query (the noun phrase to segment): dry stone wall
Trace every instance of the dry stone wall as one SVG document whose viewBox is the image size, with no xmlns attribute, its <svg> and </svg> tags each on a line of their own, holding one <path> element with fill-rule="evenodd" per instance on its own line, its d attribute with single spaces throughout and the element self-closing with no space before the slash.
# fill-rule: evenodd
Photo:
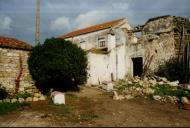
<svg viewBox="0 0 190 128">
<path fill-rule="evenodd" d="M 34 81 L 33 81 L 31 76 L 29 73 L 27 61 L 28 57 L 29 51 L 23 50 L 12 49 L 6 48 L 0 48 L 0 84 L 5 87 L 6 87 L 7 91 L 11 92 L 9 93 L 13 93 L 15 92 L 16 84 L 16 80 L 20 89 L 17 91 L 23 91 L 28 87 L 34 86 Z"/>
</svg>

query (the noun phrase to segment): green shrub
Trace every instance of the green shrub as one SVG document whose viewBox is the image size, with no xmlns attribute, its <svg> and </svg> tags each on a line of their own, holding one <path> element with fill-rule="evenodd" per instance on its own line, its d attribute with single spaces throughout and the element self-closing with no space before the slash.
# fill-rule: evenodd
<svg viewBox="0 0 190 128">
<path fill-rule="evenodd" d="M 26 106 L 30 106 L 30 103 L 22 102 L 23 103 L 16 102 L 14 103 L 0 103 L 0 115 L 5 114 L 12 111 L 16 110 L 18 108 Z"/>
<path fill-rule="evenodd" d="M 31 94 L 26 92 L 24 92 L 16 94 L 15 98 L 18 98 L 16 99 L 21 98 L 27 99 L 25 98 L 30 97 L 33 96 Z"/>
<path fill-rule="evenodd" d="M 39 89 L 44 92 L 49 92 L 50 88 L 54 88 L 56 90 L 60 90 L 64 91 L 69 90 L 75 88 L 79 84 L 81 84 L 85 82 L 87 78 L 87 61 L 86 52 L 85 52 L 75 44 L 74 45 L 71 41 L 67 41 L 62 39 L 57 39 L 54 38 L 50 39 L 46 39 L 45 43 L 43 45 L 39 45 L 33 48 L 29 58 L 28 61 L 30 73 L 35 81 L 38 88 Z"/>
<path fill-rule="evenodd" d="M 153 93 L 156 95 L 164 96 L 165 95 L 171 96 L 175 96 L 180 98 L 184 96 L 188 98 L 190 98 L 190 91 L 186 89 L 184 89 L 180 87 L 175 88 L 169 85 L 165 84 L 166 85 L 156 85 L 154 88 L 155 92 Z"/>
<path fill-rule="evenodd" d="M 8 95 L 8 93 L 5 88 L 0 85 L 0 100 L 1 100 L 5 99 Z"/>
</svg>

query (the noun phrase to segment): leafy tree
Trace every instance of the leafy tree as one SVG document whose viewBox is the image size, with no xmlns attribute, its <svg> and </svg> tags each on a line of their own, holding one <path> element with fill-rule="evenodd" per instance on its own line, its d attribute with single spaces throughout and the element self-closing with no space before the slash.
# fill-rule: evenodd
<svg viewBox="0 0 190 128">
<path fill-rule="evenodd" d="M 78 87 L 76 86 L 85 82 L 87 78 L 87 61 L 86 52 L 84 51 L 75 44 L 70 41 L 68 41 L 61 39 L 52 38 L 50 39 L 46 39 L 43 45 L 38 45 L 33 48 L 29 58 L 28 60 L 29 68 L 31 74 L 33 78 L 36 82 L 37 87 L 41 90 L 45 92 L 49 91 L 50 88 L 54 88 L 56 90 L 66 91 Z"/>
</svg>

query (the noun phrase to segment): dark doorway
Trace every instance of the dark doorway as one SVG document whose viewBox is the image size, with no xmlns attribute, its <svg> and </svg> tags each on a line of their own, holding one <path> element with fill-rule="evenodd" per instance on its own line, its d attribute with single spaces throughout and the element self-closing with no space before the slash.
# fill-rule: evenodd
<svg viewBox="0 0 190 128">
<path fill-rule="evenodd" d="M 143 58 L 142 57 L 138 57 L 136 58 L 132 58 L 133 64 L 133 76 L 139 76 L 140 77 L 142 75 L 143 71 Z"/>
</svg>

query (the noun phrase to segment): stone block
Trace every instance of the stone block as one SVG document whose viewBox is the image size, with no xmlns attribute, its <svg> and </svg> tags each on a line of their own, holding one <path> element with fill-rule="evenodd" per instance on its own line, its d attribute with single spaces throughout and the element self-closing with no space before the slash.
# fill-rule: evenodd
<svg viewBox="0 0 190 128">
<path fill-rule="evenodd" d="M 106 90 L 107 91 L 112 91 L 113 89 L 113 83 L 106 83 L 102 85 L 102 88 Z"/>
<path fill-rule="evenodd" d="M 22 98 L 19 98 L 18 100 L 20 103 L 26 101 Z"/>
<path fill-rule="evenodd" d="M 190 102 L 187 97 L 181 97 L 181 102 L 185 104 L 190 104 Z"/>
<path fill-rule="evenodd" d="M 175 81 L 173 82 L 169 82 L 167 83 L 171 86 L 178 86 L 179 82 L 180 81 Z"/>
<path fill-rule="evenodd" d="M 32 97 L 27 97 L 25 101 L 28 102 L 32 102 L 33 101 Z"/>
<path fill-rule="evenodd" d="M 190 85 L 187 85 L 187 89 L 190 90 Z"/>
<path fill-rule="evenodd" d="M 34 102 L 39 101 L 39 98 L 37 97 L 33 97 L 33 99 L 32 99 Z"/>
<path fill-rule="evenodd" d="M 2 101 L 4 102 L 10 102 L 10 100 L 11 99 L 7 98 Z"/>
<path fill-rule="evenodd" d="M 65 94 L 61 92 L 55 91 L 51 93 L 51 96 L 54 104 L 65 104 Z"/>
<path fill-rule="evenodd" d="M 11 99 L 11 103 L 17 102 L 19 100 L 15 99 Z"/>
<path fill-rule="evenodd" d="M 0 103 L 4 102 L 2 101 L 4 100 L 0 100 Z"/>
<path fill-rule="evenodd" d="M 42 94 L 40 93 L 34 93 L 34 97 L 37 97 L 38 98 L 42 96 Z"/>
<path fill-rule="evenodd" d="M 39 99 L 40 100 L 46 100 L 46 97 L 42 95 L 41 96 Z"/>
<path fill-rule="evenodd" d="M 154 100 L 158 100 L 158 101 L 162 99 L 162 97 L 158 95 L 154 95 L 153 98 Z"/>
<path fill-rule="evenodd" d="M 131 95 L 125 95 L 125 98 L 129 100 L 129 99 L 133 99 L 134 97 Z"/>
</svg>

